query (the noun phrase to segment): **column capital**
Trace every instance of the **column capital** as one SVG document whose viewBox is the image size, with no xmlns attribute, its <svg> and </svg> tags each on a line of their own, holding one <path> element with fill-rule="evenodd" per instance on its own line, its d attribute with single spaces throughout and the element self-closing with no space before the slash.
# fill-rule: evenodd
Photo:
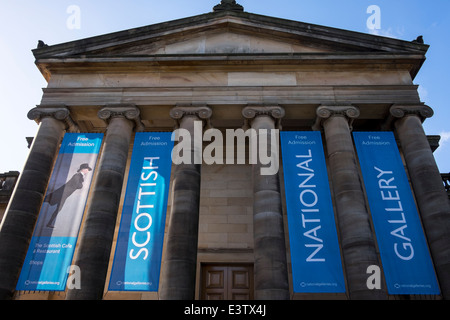
<svg viewBox="0 0 450 320">
<path fill-rule="evenodd" d="M 355 119 L 359 117 L 360 113 L 360 109 L 354 106 L 319 106 L 316 110 L 316 116 L 322 119 L 326 119 L 332 116 L 342 116 L 346 117 L 350 119 Z"/>
<path fill-rule="evenodd" d="M 433 109 L 423 104 L 416 104 L 412 105 L 404 104 L 395 104 L 390 107 L 388 117 L 382 125 L 382 130 L 392 130 L 395 121 L 400 119 L 406 116 L 413 115 L 417 116 L 423 123 L 426 118 L 431 118 L 434 114 Z"/>
<path fill-rule="evenodd" d="M 404 116 L 411 115 L 416 115 L 424 121 L 427 118 L 431 118 L 434 114 L 434 112 L 432 108 L 426 105 L 398 105 L 396 104 L 391 107 L 389 111 L 390 116 L 394 117 L 395 118 L 403 118 Z"/>
<path fill-rule="evenodd" d="M 242 115 L 247 119 L 252 119 L 258 116 L 265 115 L 267 115 L 272 117 L 276 119 L 280 119 L 284 117 L 285 115 L 285 109 L 279 106 L 246 106 L 242 111 Z"/>
<path fill-rule="evenodd" d="M 360 112 L 359 108 L 350 105 L 346 106 L 329 106 L 321 105 L 316 110 L 316 116 L 317 116 L 315 124 L 313 126 L 313 130 L 320 130 L 323 121 L 333 116 L 339 116 L 347 118 L 349 122 L 350 130 L 354 120 L 360 116 Z"/>
<path fill-rule="evenodd" d="M 212 115 L 212 109 L 205 104 L 206 105 L 178 105 L 170 110 L 170 117 L 176 120 L 181 120 L 184 116 L 189 115 L 197 116 L 199 118 L 203 120 L 208 120 Z"/>
<path fill-rule="evenodd" d="M 135 123 L 135 131 L 143 131 L 144 127 L 141 121 L 140 116 L 140 110 L 133 104 L 109 104 L 102 108 L 98 113 L 98 117 L 103 120 L 108 124 L 112 118 L 125 118 Z"/>
<path fill-rule="evenodd" d="M 39 105 L 29 111 L 27 115 L 30 120 L 34 120 L 39 124 L 42 120 L 42 119 L 50 117 L 63 122 L 66 126 L 66 130 L 69 130 L 74 132 L 79 130 L 77 126 L 71 117 L 69 109 L 64 105 Z"/>
<path fill-rule="evenodd" d="M 268 116 L 274 119 L 276 128 L 281 129 L 281 120 L 285 115 L 285 109 L 277 105 L 273 105 L 269 106 L 247 106 L 242 110 L 242 114 L 245 120 L 245 124 L 244 127 L 249 128 L 249 122 L 259 116 Z"/>
<path fill-rule="evenodd" d="M 185 116 L 192 116 L 196 117 L 200 120 L 206 121 L 207 126 L 210 126 L 210 119 L 212 115 L 212 109 L 205 104 L 193 105 L 181 105 L 181 104 L 174 107 L 170 111 L 170 117 L 176 121 L 177 127 L 181 126 L 180 125 L 180 120 Z"/>
</svg>

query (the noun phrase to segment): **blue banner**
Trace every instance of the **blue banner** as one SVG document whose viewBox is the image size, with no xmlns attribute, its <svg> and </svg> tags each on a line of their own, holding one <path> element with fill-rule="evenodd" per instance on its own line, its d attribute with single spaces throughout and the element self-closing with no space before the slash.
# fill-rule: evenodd
<svg viewBox="0 0 450 320">
<path fill-rule="evenodd" d="M 394 136 L 392 132 L 354 132 L 353 134 L 361 168 L 378 244 L 389 294 L 439 294 L 439 289 L 424 233 L 412 193 Z"/>
<path fill-rule="evenodd" d="M 171 153 L 173 148 L 172 133 L 149 132 L 145 133 L 136 133 L 133 150 L 125 198 L 122 213 L 117 243 L 110 280 L 109 291 L 158 291 L 162 254 L 168 196 L 172 164 Z"/>
<path fill-rule="evenodd" d="M 289 234 L 293 278 L 294 292 L 307 293 L 326 293 L 331 292 L 336 293 L 345 292 L 345 285 L 335 221 L 329 186 L 327 171 L 320 132 L 314 131 L 306 132 L 281 132 L 281 142 Z"/>
<path fill-rule="evenodd" d="M 16 289 L 23 290 L 64 291 L 66 286 L 68 270 L 71 264 L 86 203 L 103 136 L 102 134 L 80 133 L 65 133 L 49 184 L 22 270 L 18 281 Z"/>
</svg>

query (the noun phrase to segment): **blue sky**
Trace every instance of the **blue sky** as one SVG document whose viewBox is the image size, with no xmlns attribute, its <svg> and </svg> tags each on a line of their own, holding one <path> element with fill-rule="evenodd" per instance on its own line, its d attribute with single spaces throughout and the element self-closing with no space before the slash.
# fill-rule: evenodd
<svg viewBox="0 0 450 320">
<path fill-rule="evenodd" d="M 0 173 L 10 171 L 22 171 L 28 152 L 25 137 L 35 135 L 38 128 L 34 122 L 27 119 L 27 112 L 41 102 L 42 90 L 47 84 L 35 65 L 31 49 L 36 47 L 38 40 L 42 40 L 51 45 L 103 34 L 201 14 L 212 11 L 212 7 L 221 1 L 217 0 L 126 0 L 14 0 L 1 0 L 0 5 L 0 60 L 2 64 L 0 82 Z M 404 40 L 412 40 L 422 34 L 426 43 L 431 45 L 427 55 L 427 60 L 414 81 L 420 87 L 419 91 L 422 101 L 434 109 L 436 115 L 425 122 L 424 127 L 428 135 L 442 135 L 441 147 L 434 153 L 441 172 L 450 172 L 450 133 L 450 101 L 447 96 L 450 92 L 450 64 L 448 59 L 450 48 L 450 1 L 446 0 L 425 1 L 421 0 L 289 0 L 271 1 L 267 0 L 237 0 L 249 12 L 366 33 L 372 33 Z M 370 5 L 376 5 L 380 8 L 381 18 L 381 28 L 377 30 L 369 30 L 366 23 L 371 14 L 366 11 Z M 69 28 L 66 23 L 73 13 L 66 10 L 75 4 L 80 10 L 79 28 Z"/>
</svg>

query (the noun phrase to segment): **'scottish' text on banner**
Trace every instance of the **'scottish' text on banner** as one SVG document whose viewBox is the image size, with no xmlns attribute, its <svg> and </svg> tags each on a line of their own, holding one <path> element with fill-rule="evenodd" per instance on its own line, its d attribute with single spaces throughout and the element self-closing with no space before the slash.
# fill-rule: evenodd
<svg viewBox="0 0 450 320">
<path fill-rule="evenodd" d="M 167 204 L 172 162 L 171 153 L 173 148 L 172 133 L 164 132 L 144 132 L 136 134 L 131 161 L 127 186 L 116 249 L 110 281 L 109 290 L 116 291 L 158 291 L 163 243 L 166 217 Z"/>
</svg>

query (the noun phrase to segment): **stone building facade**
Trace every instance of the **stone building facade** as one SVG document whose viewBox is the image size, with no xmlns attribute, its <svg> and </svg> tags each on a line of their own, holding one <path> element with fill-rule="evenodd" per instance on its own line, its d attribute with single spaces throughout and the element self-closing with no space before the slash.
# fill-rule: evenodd
<svg viewBox="0 0 450 320">
<path fill-rule="evenodd" d="M 448 199 L 422 124 L 434 111 L 420 100 L 414 79 L 425 60 L 428 44 L 404 41 L 248 13 L 234 1 L 223 1 L 210 13 L 57 45 L 42 45 L 33 51 L 37 66 L 48 82 L 39 105 L 30 111 L 29 118 L 39 123 L 39 129 L 2 226 L 0 237 L 0 298 L 20 299 L 200 299 L 219 297 L 227 299 L 382 299 L 397 298 L 388 294 L 384 285 L 378 291 L 367 288 L 367 266 L 381 264 L 361 175 L 351 135 L 351 131 L 393 131 L 397 139 L 422 221 L 441 290 L 440 298 L 450 298 L 450 212 Z M 279 173 L 268 177 L 258 175 L 260 164 L 231 164 L 173 165 L 164 242 L 160 286 L 158 292 L 111 292 L 108 286 L 125 192 L 135 132 L 172 132 L 176 127 L 192 131 L 194 121 L 200 121 L 205 129 L 267 128 L 288 131 L 320 131 L 322 135 L 346 284 L 346 293 L 310 294 L 293 292 L 283 170 L 281 163 Z M 64 132 L 104 133 L 103 144 L 86 208 L 73 263 L 81 268 L 82 278 L 81 289 L 68 289 L 63 293 L 35 292 L 17 292 L 15 288 Z M 217 284 L 208 287 L 208 280 Z"/>
<path fill-rule="evenodd" d="M 0 223 L 2 219 L 5 212 L 13 191 L 16 183 L 19 176 L 19 172 L 15 171 L 11 171 L 0 174 Z"/>
</svg>

